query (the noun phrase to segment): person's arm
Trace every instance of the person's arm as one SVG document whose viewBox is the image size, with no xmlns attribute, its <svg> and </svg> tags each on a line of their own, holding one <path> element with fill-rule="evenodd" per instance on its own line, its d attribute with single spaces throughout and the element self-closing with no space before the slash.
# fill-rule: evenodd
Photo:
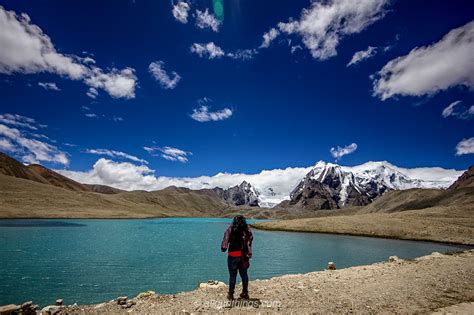
<svg viewBox="0 0 474 315">
<path fill-rule="evenodd" d="M 228 247 L 231 231 L 232 226 L 229 226 L 225 232 L 224 235 L 223 239 L 221 243 L 221 251 L 224 252 L 228 249 Z"/>
<path fill-rule="evenodd" d="M 249 227 L 248 232 L 248 239 L 247 243 L 248 247 L 248 252 L 247 254 L 250 259 L 252 256 L 252 250 L 253 236 L 251 231 Z"/>
</svg>

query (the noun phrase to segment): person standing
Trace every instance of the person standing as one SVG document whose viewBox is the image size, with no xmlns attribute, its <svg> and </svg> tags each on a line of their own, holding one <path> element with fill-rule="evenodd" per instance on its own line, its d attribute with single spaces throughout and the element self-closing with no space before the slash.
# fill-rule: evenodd
<svg viewBox="0 0 474 315">
<path fill-rule="evenodd" d="M 242 282 L 242 293 L 240 294 L 240 298 L 245 299 L 249 299 L 248 288 L 248 284 L 249 280 L 247 271 L 250 265 L 250 260 L 252 256 L 252 248 L 253 236 L 244 216 L 239 215 L 234 217 L 232 224 L 226 229 L 221 245 L 221 251 L 224 252 L 228 249 L 228 259 L 227 261 L 229 273 L 229 289 L 227 298 L 230 300 L 234 300 L 234 296 L 237 274 L 239 272 Z"/>
</svg>

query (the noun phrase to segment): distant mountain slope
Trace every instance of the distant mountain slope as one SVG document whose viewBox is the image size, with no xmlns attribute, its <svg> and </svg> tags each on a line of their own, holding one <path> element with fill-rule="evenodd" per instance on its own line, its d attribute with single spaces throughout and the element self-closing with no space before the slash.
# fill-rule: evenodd
<svg viewBox="0 0 474 315">
<path fill-rule="evenodd" d="M 1 152 L 0 153 L 0 174 L 6 175 L 33 181 L 75 191 L 93 192 L 111 194 L 121 192 L 121 190 L 111 187 L 103 185 L 92 185 L 82 184 L 58 173 L 43 166 L 38 164 L 33 164 L 26 166 L 13 158 Z"/>
<path fill-rule="evenodd" d="M 36 164 L 32 164 L 26 167 L 38 174 L 43 178 L 50 184 L 59 187 L 75 191 L 92 191 L 91 188 L 84 185 L 66 177 L 47 168 L 43 166 Z"/>
<path fill-rule="evenodd" d="M 66 189 L 29 180 L 4 175 L 0 175 L 0 218 L 127 218 L 179 216 L 194 216 L 198 217 L 209 216 L 214 216 L 230 207 L 216 197 L 211 196 L 208 192 L 195 191 L 184 189 L 175 189 L 171 188 L 159 191 L 150 192 L 140 191 L 126 192 L 115 194 L 102 194 Z"/>
<path fill-rule="evenodd" d="M 455 181 L 449 188 L 450 190 L 465 187 L 474 187 L 474 166 L 470 166 L 468 170 Z"/>
<path fill-rule="evenodd" d="M 48 181 L 43 178 L 43 177 L 16 160 L 1 152 L 0 153 L 0 174 L 21 178 L 34 181 L 45 184 L 48 184 Z"/>
</svg>

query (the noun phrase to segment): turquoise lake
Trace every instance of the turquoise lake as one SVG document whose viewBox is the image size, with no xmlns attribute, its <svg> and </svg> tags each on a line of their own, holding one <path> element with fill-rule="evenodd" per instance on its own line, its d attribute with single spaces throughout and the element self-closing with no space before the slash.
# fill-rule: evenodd
<svg viewBox="0 0 474 315">
<path fill-rule="evenodd" d="M 23 302 L 30 300 L 42 306 L 53 303 L 58 297 L 68 304 L 76 303 L 81 304 L 107 301 L 122 295 L 134 296 L 140 292 L 151 290 L 161 293 L 174 293 L 195 289 L 199 283 L 213 278 L 227 282 L 226 254 L 220 252 L 220 241 L 231 219 L 212 219 L 169 218 L 165 219 L 125 220 L 0 220 L 0 305 Z M 250 279 L 264 279 L 279 275 L 323 270 L 329 261 L 334 261 L 339 268 L 385 261 L 391 254 L 403 258 L 413 258 L 435 252 L 461 251 L 464 247 L 425 242 L 404 241 L 375 238 L 322 234 L 260 231 L 254 229 L 254 254 L 249 271 Z"/>
</svg>

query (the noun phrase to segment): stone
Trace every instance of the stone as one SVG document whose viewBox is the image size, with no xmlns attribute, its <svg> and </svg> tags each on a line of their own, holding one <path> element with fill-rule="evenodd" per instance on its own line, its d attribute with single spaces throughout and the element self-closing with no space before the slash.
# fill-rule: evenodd
<svg viewBox="0 0 474 315">
<path fill-rule="evenodd" d="M 57 299 L 55 303 L 56 303 L 57 306 L 63 305 L 63 299 Z"/>
<path fill-rule="evenodd" d="M 30 308 L 33 304 L 33 302 L 32 301 L 28 301 L 26 302 L 21 305 L 21 309 L 23 309 Z"/>
<path fill-rule="evenodd" d="M 126 296 L 121 296 L 123 297 L 118 297 L 116 300 L 118 305 L 125 305 L 128 299 L 128 297 Z"/>
<path fill-rule="evenodd" d="M 21 307 L 21 306 L 13 304 L 9 304 L 9 305 L 0 306 L 0 314 L 9 314 L 13 312 L 19 311 Z"/>
<path fill-rule="evenodd" d="M 330 270 L 336 270 L 336 266 L 334 262 L 328 262 L 328 266 L 327 269 Z"/>
<path fill-rule="evenodd" d="M 155 291 L 145 291 L 147 292 L 142 292 L 138 294 L 136 298 L 139 299 L 150 297 L 156 295 Z"/>
<path fill-rule="evenodd" d="M 225 287 L 226 285 L 225 283 L 217 280 L 210 280 L 206 283 L 200 283 L 199 288 L 214 288 Z"/>
<path fill-rule="evenodd" d="M 400 260 L 397 256 L 390 256 L 388 260 L 390 262 L 396 262 Z"/>
<path fill-rule="evenodd" d="M 55 314 L 60 311 L 60 306 L 52 305 L 50 305 L 43 308 L 40 313 L 43 315 L 51 315 Z"/>
</svg>

